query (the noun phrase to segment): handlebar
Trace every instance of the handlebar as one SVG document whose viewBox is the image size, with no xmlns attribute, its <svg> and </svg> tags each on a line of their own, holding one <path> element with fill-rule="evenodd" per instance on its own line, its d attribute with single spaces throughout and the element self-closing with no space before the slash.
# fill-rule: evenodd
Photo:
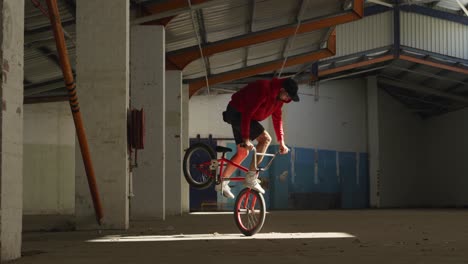
<svg viewBox="0 0 468 264">
<path fill-rule="evenodd" d="M 280 152 L 281 151 L 277 151 L 277 152 L 273 154 L 269 153 L 257 153 L 257 151 L 255 147 L 252 149 L 254 153 L 254 161 L 255 169 L 258 171 L 263 170 L 261 171 L 266 170 L 271 166 L 272 162 Z M 258 168 L 257 165 L 257 156 L 267 156 L 272 157 L 267 164 L 267 165 L 262 168 Z M 245 143 L 241 143 L 240 146 L 246 148 L 247 145 Z"/>
</svg>

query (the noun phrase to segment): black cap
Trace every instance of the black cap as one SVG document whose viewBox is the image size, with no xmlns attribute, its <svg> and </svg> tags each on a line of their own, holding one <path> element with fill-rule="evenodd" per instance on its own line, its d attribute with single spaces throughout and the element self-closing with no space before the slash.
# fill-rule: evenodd
<svg viewBox="0 0 468 264">
<path fill-rule="evenodd" d="M 298 102 L 299 100 L 298 93 L 298 86 L 296 82 L 292 78 L 288 78 L 283 81 L 283 87 L 287 92 L 290 97 L 293 101 Z"/>
</svg>

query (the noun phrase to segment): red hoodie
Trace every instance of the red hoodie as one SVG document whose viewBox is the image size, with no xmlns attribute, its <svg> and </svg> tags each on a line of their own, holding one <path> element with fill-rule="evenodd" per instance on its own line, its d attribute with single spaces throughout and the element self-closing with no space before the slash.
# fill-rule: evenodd
<svg viewBox="0 0 468 264">
<path fill-rule="evenodd" d="M 250 124 L 251 120 L 262 121 L 272 115 L 273 124 L 277 139 L 280 143 L 283 139 L 284 134 L 282 122 L 282 107 L 284 102 L 278 99 L 278 96 L 282 87 L 282 83 L 284 79 L 273 78 L 271 81 L 265 80 L 259 80 L 249 84 L 234 94 L 233 95 L 229 104 L 242 114 L 241 129 L 242 138 L 246 139 L 249 138 L 250 132 Z M 288 104 L 291 101 L 287 101 Z"/>
</svg>

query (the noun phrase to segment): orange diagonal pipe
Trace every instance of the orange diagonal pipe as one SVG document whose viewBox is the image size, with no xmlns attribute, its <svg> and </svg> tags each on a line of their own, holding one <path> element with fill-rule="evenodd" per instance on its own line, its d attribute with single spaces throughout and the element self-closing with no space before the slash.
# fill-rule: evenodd
<svg viewBox="0 0 468 264">
<path fill-rule="evenodd" d="M 223 40 L 202 46 L 202 52 L 204 56 L 208 56 L 219 53 L 252 45 L 277 39 L 285 38 L 295 34 L 297 24 L 288 25 L 261 31 L 238 37 Z M 345 14 L 318 19 L 314 19 L 303 21 L 298 29 L 297 34 L 300 34 L 334 26 L 356 20 L 362 18 L 363 10 L 363 0 L 354 0 L 353 9 Z M 168 53 L 166 57 L 168 61 L 166 65 L 167 69 L 175 69 L 182 70 L 190 63 L 195 60 L 200 58 L 201 56 L 198 45 L 190 47 Z"/>
<path fill-rule="evenodd" d="M 69 100 L 79 143 L 86 172 L 89 186 L 91 193 L 97 220 L 99 226 L 103 217 L 103 212 L 100 200 L 93 168 L 86 136 L 83 124 L 76 91 L 76 87 L 67 52 L 64 36 L 57 4 L 56 0 L 47 0 L 49 15 L 56 42 L 57 49 L 64 78 L 66 87 L 68 91 Z"/>
</svg>

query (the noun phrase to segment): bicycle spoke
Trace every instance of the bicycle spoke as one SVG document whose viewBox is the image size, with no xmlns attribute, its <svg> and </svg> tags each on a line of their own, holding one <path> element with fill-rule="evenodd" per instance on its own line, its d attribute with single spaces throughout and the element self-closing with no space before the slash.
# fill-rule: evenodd
<svg viewBox="0 0 468 264">
<path fill-rule="evenodd" d="M 253 190 L 245 188 L 240 194 L 236 202 L 235 218 L 238 226 L 242 233 L 248 236 L 252 235 L 258 232 L 262 227 L 264 222 L 265 216 L 265 204 L 263 198 L 260 194 Z"/>
</svg>

